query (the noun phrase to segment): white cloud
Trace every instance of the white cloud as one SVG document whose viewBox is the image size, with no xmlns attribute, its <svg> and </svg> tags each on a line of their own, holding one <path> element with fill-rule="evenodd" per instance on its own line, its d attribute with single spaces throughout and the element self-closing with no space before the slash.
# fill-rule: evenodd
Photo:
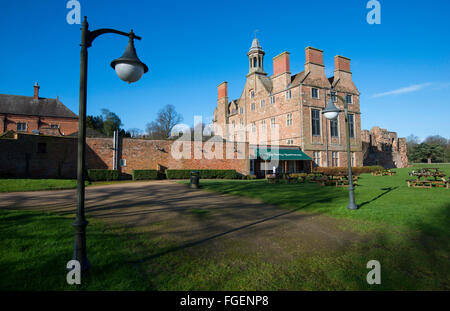
<svg viewBox="0 0 450 311">
<path fill-rule="evenodd" d="M 429 86 L 433 84 L 431 83 L 422 83 L 424 84 L 420 84 L 412 85 L 407 87 L 401 88 L 386 92 L 375 94 L 371 97 L 373 98 L 382 97 L 384 96 L 395 95 L 401 94 L 414 92 Z"/>
</svg>

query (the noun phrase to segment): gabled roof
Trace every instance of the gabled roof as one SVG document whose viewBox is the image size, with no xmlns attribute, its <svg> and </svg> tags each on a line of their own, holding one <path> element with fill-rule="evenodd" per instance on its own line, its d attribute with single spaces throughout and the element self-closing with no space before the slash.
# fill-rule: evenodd
<svg viewBox="0 0 450 311">
<path fill-rule="evenodd" d="M 272 79 L 266 76 L 257 75 L 266 90 L 269 94 L 272 92 L 273 86 Z"/>
<path fill-rule="evenodd" d="M 58 99 L 40 98 L 36 100 L 32 97 L 28 96 L 12 95 L 0 94 L 0 113 L 5 114 L 28 115 L 39 116 L 71 118 L 78 118 L 78 116 L 65 106 Z"/>
<path fill-rule="evenodd" d="M 305 77 L 305 72 L 303 71 L 299 73 L 291 76 L 291 86 L 295 86 L 300 84 L 305 78 L 307 75 Z"/>
</svg>

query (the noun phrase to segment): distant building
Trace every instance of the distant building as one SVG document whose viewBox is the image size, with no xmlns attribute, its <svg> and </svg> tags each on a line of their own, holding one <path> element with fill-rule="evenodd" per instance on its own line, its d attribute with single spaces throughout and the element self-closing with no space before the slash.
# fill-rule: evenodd
<svg viewBox="0 0 450 311">
<path fill-rule="evenodd" d="M 31 133 L 60 136 L 69 135 L 78 131 L 78 116 L 69 109 L 57 99 L 39 97 L 39 86 L 37 82 L 34 86 L 34 96 L 28 96 L 0 94 L 0 134 L 8 131 L 12 131 L 22 133 Z"/>
<path fill-rule="evenodd" d="M 350 66 L 350 59 L 342 56 L 335 56 L 334 76 L 326 77 L 322 50 L 311 47 L 305 49 L 305 65 L 304 70 L 296 74 L 291 74 L 289 52 L 284 52 L 273 58 L 273 73 L 270 77 L 264 70 L 264 52 L 257 38 L 255 38 L 248 53 L 249 70 L 240 98 L 229 100 L 227 91 L 228 87 L 225 81 L 218 86 L 217 106 L 214 111 L 214 124 L 216 129 L 222 129 L 222 136 L 228 140 L 233 139 L 239 141 L 245 140 L 253 144 L 265 144 L 299 148 L 314 161 L 316 166 L 347 166 L 347 155 L 345 123 L 344 113 L 340 114 L 337 120 L 329 121 L 320 113 L 326 106 L 332 87 L 336 93 L 331 94 L 337 107 L 343 109 L 343 102 L 337 99 L 336 94 L 347 101 L 351 128 L 350 135 L 352 166 L 362 166 L 363 160 L 361 138 L 361 122 L 359 92 L 353 81 Z M 260 131 L 267 132 L 276 125 L 279 129 L 279 138 L 275 141 L 269 137 L 265 140 L 252 141 L 249 133 Z M 297 172 L 294 161 L 290 161 L 286 169 L 282 166 L 281 171 Z M 254 160 L 255 171 L 264 170 L 262 161 Z"/>
</svg>

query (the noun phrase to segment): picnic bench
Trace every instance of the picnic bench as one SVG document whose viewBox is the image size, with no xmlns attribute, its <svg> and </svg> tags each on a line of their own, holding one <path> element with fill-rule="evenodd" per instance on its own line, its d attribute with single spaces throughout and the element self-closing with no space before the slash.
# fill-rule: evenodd
<svg viewBox="0 0 450 311">
<path fill-rule="evenodd" d="M 324 186 L 329 186 L 344 187 L 349 185 L 348 178 L 348 176 L 344 174 L 334 175 L 325 175 L 325 174 L 320 178 L 315 181 Z M 353 185 L 357 185 L 358 176 L 353 176 Z"/>
<path fill-rule="evenodd" d="M 426 168 L 416 171 L 414 170 L 408 174 L 417 179 L 406 179 L 408 187 L 421 188 L 428 188 L 437 187 L 450 189 L 450 178 L 445 178 L 445 174 L 437 168 Z"/>
<path fill-rule="evenodd" d="M 272 174 L 266 176 L 268 183 L 277 183 L 282 180 L 286 181 L 288 183 L 293 183 L 297 182 L 298 179 L 295 177 L 293 177 L 288 174 Z"/>
<path fill-rule="evenodd" d="M 373 172 L 372 173 L 373 176 L 391 176 L 396 175 L 396 171 L 393 171 L 389 169 L 385 169 L 387 170 L 380 170 Z"/>
</svg>

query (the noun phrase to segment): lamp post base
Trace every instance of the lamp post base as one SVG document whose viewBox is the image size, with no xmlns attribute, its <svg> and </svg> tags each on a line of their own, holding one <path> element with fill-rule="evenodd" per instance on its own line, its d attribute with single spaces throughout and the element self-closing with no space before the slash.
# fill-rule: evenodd
<svg viewBox="0 0 450 311">
<path fill-rule="evenodd" d="M 89 269 L 91 265 L 87 257 L 86 246 L 86 227 L 88 223 L 86 220 L 81 220 L 76 219 L 72 225 L 75 230 L 75 234 L 74 249 L 73 260 L 77 260 L 80 264 L 81 271 L 85 272 Z"/>
<path fill-rule="evenodd" d="M 350 210 L 357 210 L 359 208 L 356 204 L 354 198 L 354 192 L 353 185 L 351 185 L 351 187 L 349 189 L 349 205 L 346 207 Z"/>
</svg>

